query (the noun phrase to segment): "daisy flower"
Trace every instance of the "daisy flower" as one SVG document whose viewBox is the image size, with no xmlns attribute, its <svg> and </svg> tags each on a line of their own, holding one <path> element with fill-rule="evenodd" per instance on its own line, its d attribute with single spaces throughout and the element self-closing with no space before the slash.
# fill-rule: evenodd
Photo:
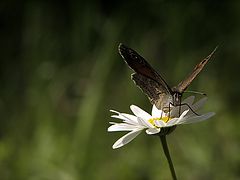
<svg viewBox="0 0 240 180">
<path fill-rule="evenodd" d="M 122 120 L 122 122 L 110 122 L 111 126 L 108 128 L 108 132 L 125 131 L 130 131 L 128 133 L 116 141 L 112 147 L 114 149 L 121 147 L 125 145 L 131 141 L 144 130 L 148 135 L 156 134 L 161 132 L 168 127 L 173 127 L 182 124 L 186 124 L 199 122 L 207 119 L 213 116 L 216 113 L 212 112 L 206 113 L 202 115 L 197 115 L 198 111 L 205 103 L 207 99 L 206 97 L 201 99 L 195 103 L 193 103 L 195 98 L 194 96 L 190 96 L 183 101 L 182 104 L 189 104 L 187 105 L 181 105 L 179 112 L 179 107 L 171 107 L 171 111 L 167 113 L 161 110 L 157 109 L 155 105 L 153 105 L 151 115 L 135 105 L 131 105 L 130 108 L 134 115 L 123 113 L 117 111 L 111 110 L 110 111 L 117 114 L 110 116 L 116 118 Z"/>
</svg>

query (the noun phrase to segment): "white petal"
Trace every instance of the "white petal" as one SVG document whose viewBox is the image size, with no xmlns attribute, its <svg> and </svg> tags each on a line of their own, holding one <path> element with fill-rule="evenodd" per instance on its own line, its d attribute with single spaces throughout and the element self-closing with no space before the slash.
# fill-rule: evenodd
<svg viewBox="0 0 240 180">
<path fill-rule="evenodd" d="M 171 110 L 170 115 L 172 117 L 178 117 L 179 115 L 179 107 L 180 109 L 182 112 L 183 106 L 180 107 L 181 106 L 173 106 Z M 181 115 L 181 112 L 180 113 Z"/>
<path fill-rule="evenodd" d="M 183 118 L 179 123 L 180 124 L 186 124 L 199 122 L 210 118 L 211 117 L 215 115 L 215 114 L 214 112 L 210 112 L 199 116 L 192 116 Z"/>
<path fill-rule="evenodd" d="M 195 97 L 196 96 L 190 96 L 188 97 L 181 102 L 181 106 L 177 106 L 175 109 L 174 113 L 170 112 L 176 116 L 179 116 L 179 107 L 181 111 L 180 112 L 181 115 L 185 110 L 189 109 L 189 106 L 192 108 L 193 105 L 192 105 L 194 101 Z"/>
<path fill-rule="evenodd" d="M 201 99 L 195 103 L 191 106 L 192 110 L 188 112 L 188 116 L 191 115 L 195 116 L 197 114 L 193 113 L 195 112 L 201 108 L 203 105 L 204 107 L 205 102 L 206 104 L 207 98 L 208 97 L 205 97 Z"/>
<path fill-rule="evenodd" d="M 114 110 L 111 110 L 109 111 L 115 113 L 118 115 L 111 115 L 111 117 L 123 120 L 127 119 L 127 118 L 122 116 L 121 114 L 124 114 Z"/>
<path fill-rule="evenodd" d="M 173 126 L 179 124 L 180 121 L 181 123 L 181 121 L 184 117 L 189 111 L 189 109 L 186 110 L 181 114 L 179 118 L 174 118 L 168 121 L 165 126 L 168 127 Z"/>
<path fill-rule="evenodd" d="M 153 128 L 154 127 L 149 121 L 144 119 L 140 117 L 138 119 L 137 117 L 138 123 L 138 124 L 146 128 Z"/>
<path fill-rule="evenodd" d="M 136 121 L 137 117 L 136 116 L 124 113 L 120 113 L 117 115 L 111 115 L 112 118 L 115 118 L 120 119 L 128 123 L 132 124 L 136 124 L 137 123 L 137 119 Z"/>
<path fill-rule="evenodd" d="M 203 106 L 204 106 L 205 102 L 206 104 L 207 98 L 208 97 L 205 97 L 201 99 L 195 103 L 194 103 L 192 107 L 194 111 L 195 111 Z"/>
<path fill-rule="evenodd" d="M 151 118 L 151 115 L 146 112 L 140 108 L 134 105 L 131 105 L 130 108 L 134 114 L 138 117 L 140 117 L 144 119 L 146 119 L 146 120 Z"/>
<path fill-rule="evenodd" d="M 156 109 L 158 108 L 154 105 L 153 104 L 152 111 L 152 116 L 153 118 L 158 117 L 164 116 L 164 114 L 162 110 Z"/>
<path fill-rule="evenodd" d="M 183 117 L 187 115 L 186 114 L 189 112 L 189 109 L 188 109 L 183 112 L 182 113 L 180 116 L 181 117 L 175 118 L 173 118 L 168 121 L 165 126 L 168 127 L 175 125 L 177 125 L 181 120 L 181 119 L 185 118 Z"/>
<path fill-rule="evenodd" d="M 126 120 L 126 118 L 120 115 L 111 115 L 112 118 L 121 119 L 122 120 Z"/>
<path fill-rule="evenodd" d="M 124 113 L 121 113 L 121 117 L 123 117 L 124 122 L 135 125 L 138 124 L 137 117 L 136 116 Z"/>
<path fill-rule="evenodd" d="M 138 135 L 141 133 L 141 130 L 137 130 L 139 131 L 132 131 L 128 133 L 119 139 L 113 144 L 112 148 L 114 149 L 119 148 L 125 145 L 131 141 Z"/>
<path fill-rule="evenodd" d="M 137 126 L 125 123 L 119 123 L 111 125 L 108 129 L 108 132 L 123 131 L 130 131 L 142 129 L 144 128 Z"/>
<path fill-rule="evenodd" d="M 154 123 L 157 127 L 164 127 L 168 124 L 164 122 L 165 121 L 159 120 L 155 120 Z"/>
<path fill-rule="evenodd" d="M 109 122 L 109 124 L 118 124 L 120 123 L 114 122 Z"/>
<path fill-rule="evenodd" d="M 192 108 L 193 110 L 192 106 L 194 106 L 186 103 L 183 104 L 183 102 L 180 108 L 181 112 L 179 113 L 181 114 L 185 111 L 189 109 Z M 189 111 L 189 113 L 190 113 L 190 112 Z M 189 107 L 190 107 L 190 108 L 189 108 Z"/>
<path fill-rule="evenodd" d="M 126 117 L 129 121 L 133 123 L 137 123 L 137 117 L 133 115 L 124 113 L 121 113 L 122 116 Z"/>
<path fill-rule="evenodd" d="M 160 128 L 150 128 L 146 130 L 146 133 L 150 135 L 155 134 L 160 132 Z"/>
<path fill-rule="evenodd" d="M 166 123 L 166 127 L 168 127 L 173 126 L 178 124 L 179 120 L 179 118 L 174 118 L 170 120 Z"/>
<path fill-rule="evenodd" d="M 114 110 L 111 110 L 109 111 L 117 114 L 120 114 L 120 112 Z"/>
<path fill-rule="evenodd" d="M 186 103 L 191 106 L 193 104 L 195 97 L 196 96 L 190 96 L 188 97 L 182 101 L 182 105 L 184 103 Z"/>
<path fill-rule="evenodd" d="M 180 112 L 181 115 L 185 110 L 189 109 L 189 105 L 192 109 L 194 109 L 192 104 L 193 104 L 195 97 L 196 96 L 190 96 L 188 97 L 181 102 L 181 106 L 177 106 L 172 109 L 171 113 L 171 117 L 174 117 L 179 116 L 179 107 L 181 111 Z M 189 113 L 191 113 L 190 111 Z"/>
<path fill-rule="evenodd" d="M 188 109 L 184 111 L 179 118 L 181 119 L 182 118 L 189 112 L 189 109 Z"/>
<path fill-rule="evenodd" d="M 189 109 L 188 109 L 183 112 L 182 113 L 179 118 L 174 118 L 169 121 L 168 121 L 167 125 L 168 127 L 171 126 L 179 124 L 180 121 L 181 123 L 181 121 L 186 115 L 189 111 Z"/>
</svg>

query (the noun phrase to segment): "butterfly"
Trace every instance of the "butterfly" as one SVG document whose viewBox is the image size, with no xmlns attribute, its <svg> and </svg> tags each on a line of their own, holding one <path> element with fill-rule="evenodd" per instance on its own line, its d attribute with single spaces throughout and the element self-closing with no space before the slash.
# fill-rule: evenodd
<svg viewBox="0 0 240 180">
<path fill-rule="evenodd" d="M 195 78 L 199 74 L 215 52 L 217 47 L 205 58 L 199 63 L 195 67 L 191 73 L 182 81 L 178 85 L 171 88 L 162 77 L 161 75 L 157 73 L 145 59 L 132 49 L 120 43 L 118 48 L 120 54 L 125 61 L 131 69 L 135 71 L 131 76 L 136 85 L 147 95 L 151 103 L 155 105 L 158 109 L 165 111 L 170 111 L 170 106 L 181 106 L 181 97 L 184 92 Z"/>
</svg>

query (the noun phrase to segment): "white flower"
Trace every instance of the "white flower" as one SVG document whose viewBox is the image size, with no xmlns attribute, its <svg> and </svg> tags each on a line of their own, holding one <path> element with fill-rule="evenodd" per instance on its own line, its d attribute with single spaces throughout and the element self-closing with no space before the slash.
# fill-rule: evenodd
<svg viewBox="0 0 240 180">
<path fill-rule="evenodd" d="M 115 113 L 118 115 L 112 115 L 111 117 L 123 120 L 120 123 L 110 122 L 111 126 L 108 128 L 108 132 L 123 131 L 131 131 L 116 141 L 112 147 L 115 149 L 121 147 L 125 145 L 131 141 L 145 129 L 147 134 L 156 134 L 160 132 L 161 128 L 174 126 L 178 125 L 199 122 L 205 120 L 213 116 L 215 113 L 211 112 L 201 115 L 196 115 L 198 109 L 202 107 L 205 103 L 207 99 L 206 97 L 193 104 L 195 96 L 190 96 L 183 101 L 180 107 L 180 113 L 179 111 L 179 107 L 171 107 L 170 113 L 165 113 L 161 110 L 158 110 L 154 104 L 152 110 L 152 116 L 140 108 L 134 105 L 131 105 L 130 108 L 134 115 L 132 115 L 111 110 L 110 111 Z"/>
</svg>

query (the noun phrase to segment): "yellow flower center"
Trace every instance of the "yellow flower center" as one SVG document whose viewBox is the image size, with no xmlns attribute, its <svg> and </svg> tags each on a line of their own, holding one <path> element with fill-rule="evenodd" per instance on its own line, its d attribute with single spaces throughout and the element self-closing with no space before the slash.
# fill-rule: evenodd
<svg viewBox="0 0 240 180">
<path fill-rule="evenodd" d="M 167 116 L 164 117 L 158 118 L 152 118 L 148 120 L 151 124 L 155 126 L 154 121 L 160 121 L 160 120 L 165 122 L 166 124 L 169 120 L 173 119 Z"/>
</svg>

